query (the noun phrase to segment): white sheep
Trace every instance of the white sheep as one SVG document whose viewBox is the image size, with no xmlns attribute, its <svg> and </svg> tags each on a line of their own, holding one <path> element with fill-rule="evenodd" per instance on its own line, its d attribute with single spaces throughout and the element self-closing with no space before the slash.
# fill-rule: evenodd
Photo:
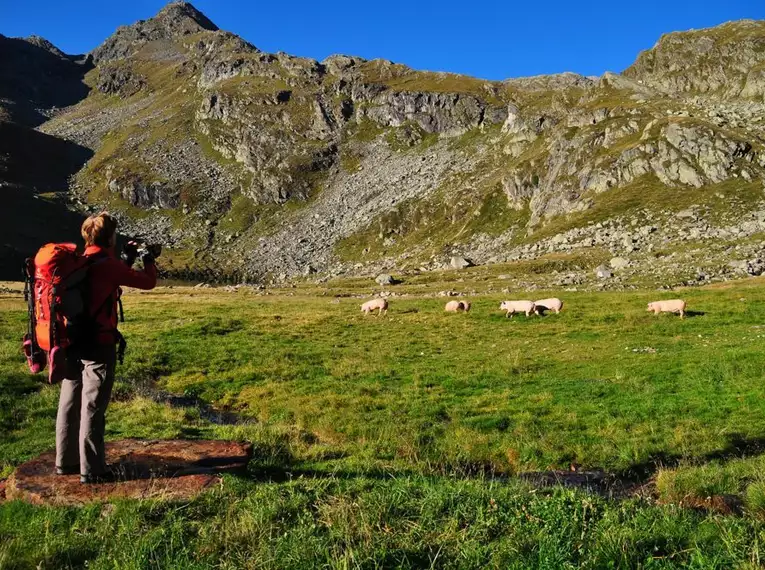
<svg viewBox="0 0 765 570">
<path fill-rule="evenodd" d="M 517 301 L 503 301 L 500 305 L 500 309 L 506 312 L 506 317 L 512 318 L 515 313 L 525 313 L 528 318 L 535 310 L 535 306 L 534 302 L 527 300 L 519 300 Z"/>
<path fill-rule="evenodd" d="M 368 301 L 361 305 L 361 311 L 366 315 L 368 315 L 375 310 L 379 310 L 378 315 L 379 316 L 387 313 L 388 305 L 388 301 L 382 298 L 379 298 Z"/>
</svg>

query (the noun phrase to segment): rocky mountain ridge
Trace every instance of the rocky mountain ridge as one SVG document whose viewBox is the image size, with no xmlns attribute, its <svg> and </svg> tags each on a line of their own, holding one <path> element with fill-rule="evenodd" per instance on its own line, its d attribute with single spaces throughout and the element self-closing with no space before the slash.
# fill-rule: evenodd
<svg viewBox="0 0 765 570">
<path fill-rule="evenodd" d="M 48 102 L 38 105 L 28 91 L 0 95 L 12 105 L 42 106 L 44 119 L 34 132 L 86 151 L 67 185 L 74 206 L 83 212 L 106 206 L 119 214 L 128 233 L 165 243 L 170 254 L 164 269 L 177 277 L 275 281 L 316 273 L 316 278 L 387 271 L 422 271 L 446 267 L 453 256 L 468 257 L 477 264 L 560 257 L 582 279 L 592 279 L 591 265 L 628 255 L 630 271 L 662 278 L 661 259 L 669 257 L 673 282 L 732 276 L 744 266 L 757 273 L 763 231 L 765 155 L 765 22 L 738 21 L 707 30 L 667 34 L 623 73 L 591 78 L 569 73 L 496 82 L 443 73 L 420 72 L 388 61 L 334 55 L 321 62 L 280 53 L 270 54 L 219 28 L 187 2 L 174 2 L 151 19 L 121 28 L 86 58 L 69 58 L 40 40 L 26 42 L 77 67 L 84 96 L 62 109 Z M 0 76 L 36 76 L 0 62 Z M 675 246 L 688 258 L 681 263 L 668 255 Z M 690 207 L 697 217 L 680 219 L 675 214 Z M 738 255 L 737 271 L 724 257 Z M 699 269 L 700 262 L 716 265 L 714 270 Z"/>
</svg>

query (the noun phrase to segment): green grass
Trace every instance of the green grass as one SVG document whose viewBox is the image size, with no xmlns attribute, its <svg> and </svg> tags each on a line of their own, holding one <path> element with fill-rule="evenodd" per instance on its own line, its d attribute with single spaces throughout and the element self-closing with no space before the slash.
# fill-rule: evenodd
<svg viewBox="0 0 765 570">
<path fill-rule="evenodd" d="M 0 505 L 0 568 L 145 568 L 426 567 L 755 568 L 763 547 L 765 483 L 760 442 L 765 438 L 764 282 L 754 279 L 734 284 L 673 292 L 513 292 L 512 297 L 562 296 L 565 312 L 540 318 L 506 320 L 497 308 L 502 295 L 476 296 L 469 315 L 445 315 L 442 298 L 393 298 L 388 318 L 364 318 L 358 312 L 359 299 L 332 296 L 369 290 L 369 284 L 353 281 L 303 286 L 265 296 L 178 288 L 127 294 L 124 332 L 131 343 L 108 414 L 107 437 L 193 437 L 246 439 L 254 443 L 255 454 L 246 477 L 226 477 L 223 487 L 189 502 L 119 501 L 113 507 L 47 508 L 11 502 Z M 58 388 L 43 386 L 24 370 L 17 343 L 24 326 L 23 300 L 17 295 L 0 295 L 0 474 L 7 475 L 15 465 L 51 447 Z M 663 505 L 646 499 L 608 500 L 575 489 L 534 489 L 512 477 L 516 473 L 567 467 L 571 464 L 656 480 L 655 495 Z M 212 425 L 193 407 L 174 407 L 145 398 L 147 386 L 189 395 L 237 413 L 244 423 L 228 426 Z M 679 504 L 703 505 L 707 496 L 722 494 L 739 496 L 745 511 L 741 518 L 683 508 Z M 686 319 L 646 313 L 646 301 L 681 295 L 696 314 Z M 423 280 L 407 287 L 467 287 L 489 277 L 486 268 L 473 268 L 461 283 Z"/>
</svg>

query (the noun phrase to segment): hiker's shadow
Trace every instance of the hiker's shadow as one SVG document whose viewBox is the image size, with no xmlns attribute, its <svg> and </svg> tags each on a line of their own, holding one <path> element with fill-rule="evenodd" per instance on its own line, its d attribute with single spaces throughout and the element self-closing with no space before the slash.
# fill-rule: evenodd
<svg viewBox="0 0 765 570">
<path fill-rule="evenodd" d="M 122 482 L 162 478 L 174 478 L 191 475 L 212 475 L 230 473 L 234 474 L 243 472 L 244 468 L 240 458 L 212 455 L 201 459 L 193 460 L 180 456 L 164 456 L 159 459 L 154 455 L 133 454 L 112 465 L 112 469 L 115 473 L 117 480 Z"/>
</svg>

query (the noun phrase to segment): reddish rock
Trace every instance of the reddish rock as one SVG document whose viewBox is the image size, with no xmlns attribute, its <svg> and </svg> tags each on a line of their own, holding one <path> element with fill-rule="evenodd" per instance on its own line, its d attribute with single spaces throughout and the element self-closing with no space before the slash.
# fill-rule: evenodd
<svg viewBox="0 0 765 570">
<path fill-rule="evenodd" d="M 0 502 L 4 501 L 6 497 L 6 480 L 0 480 Z"/>
<path fill-rule="evenodd" d="M 190 499 L 203 490 L 220 483 L 219 473 L 244 470 L 252 454 L 252 445 L 228 441 L 174 440 L 123 440 L 106 443 L 107 461 L 120 475 L 116 482 L 83 485 L 79 481 L 79 475 L 65 476 L 55 476 L 55 451 L 48 452 L 19 466 L 7 481 L 6 492 L 9 499 L 21 499 L 34 504 L 76 505 L 97 501 L 107 501 L 113 498 L 156 498 L 180 500 Z"/>
</svg>

